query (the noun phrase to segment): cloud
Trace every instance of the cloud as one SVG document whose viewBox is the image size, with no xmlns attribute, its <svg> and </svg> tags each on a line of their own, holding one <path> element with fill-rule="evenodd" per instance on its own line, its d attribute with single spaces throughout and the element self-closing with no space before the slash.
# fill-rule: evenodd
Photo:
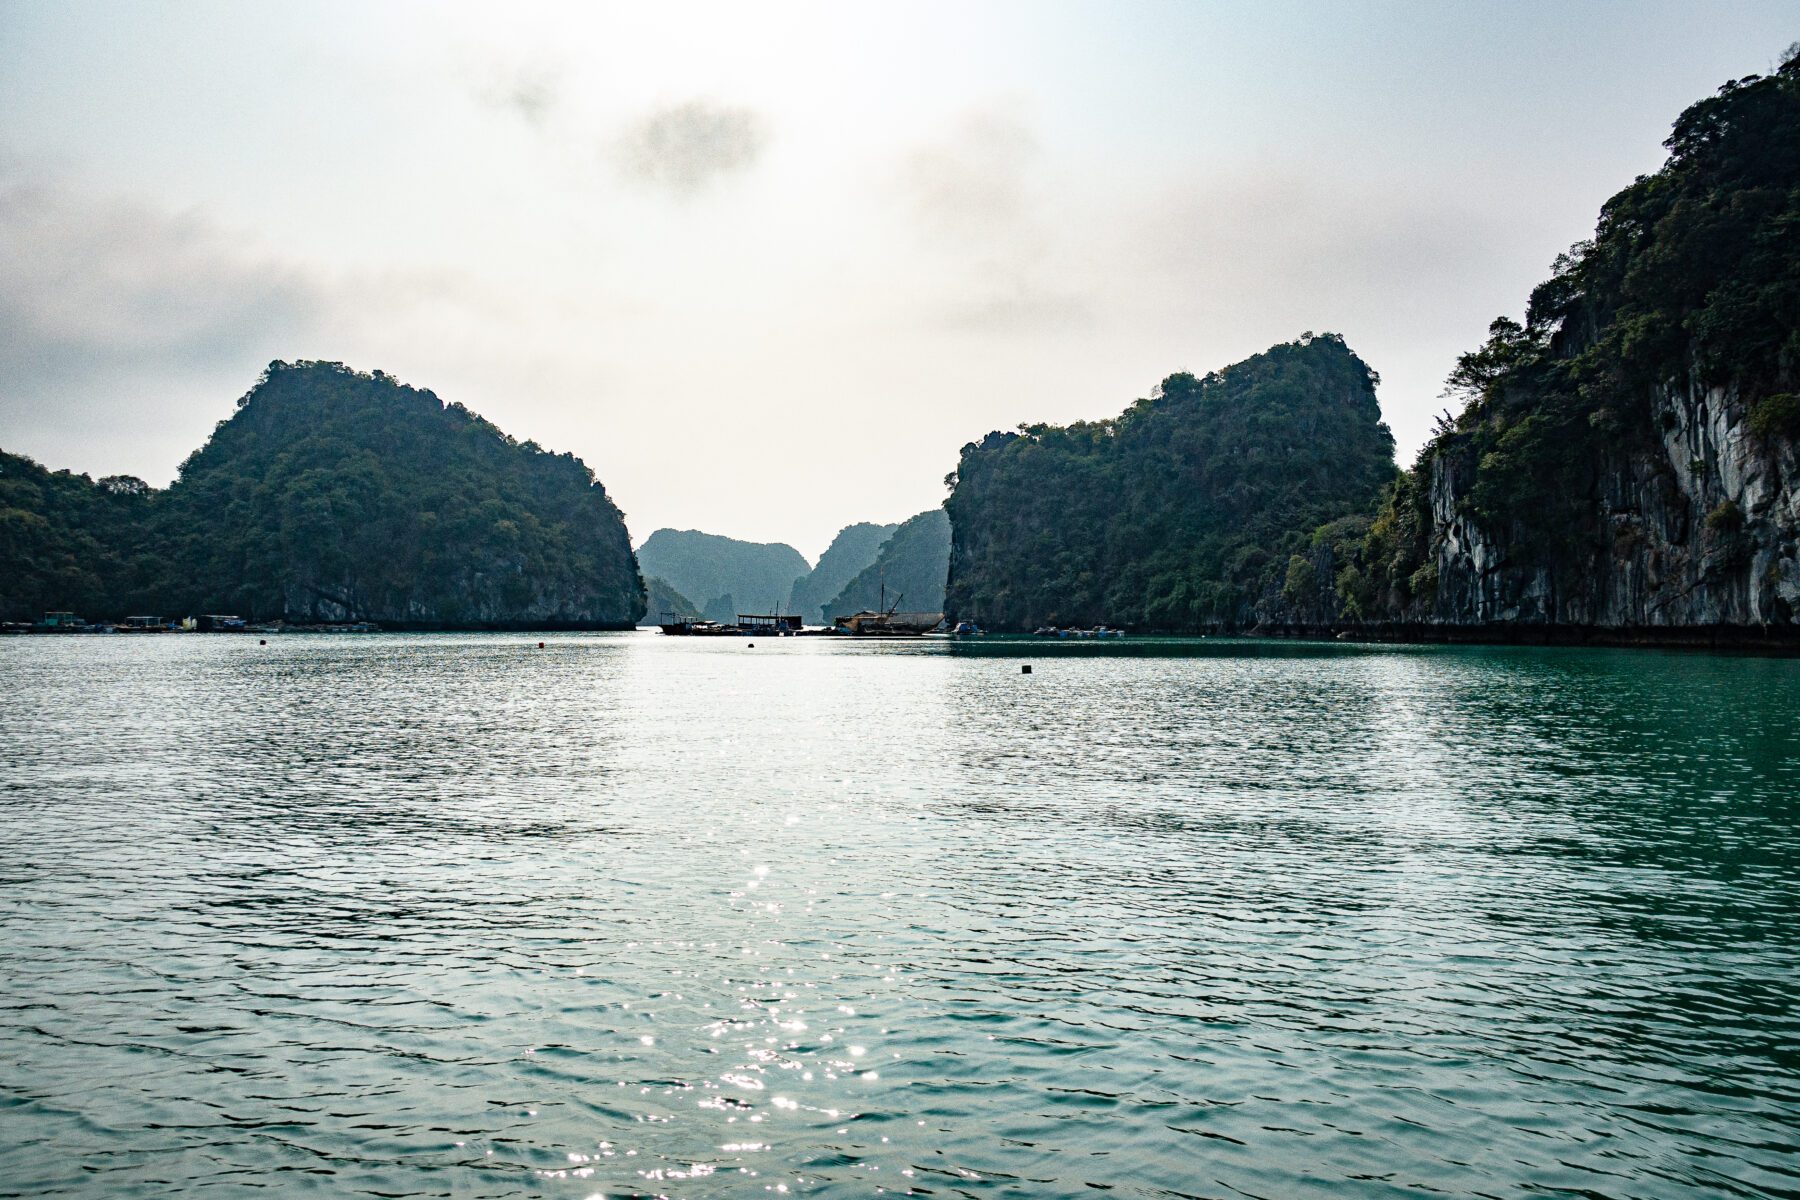
<svg viewBox="0 0 1800 1200">
<path fill-rule="evenodd" d="M 560 69 L 543 64 L 528 64 L 493 69 L 473 87 L 476 98 L 487 106 L 516 115 L 534 128 L 542 129 L 562 99 L 562 75 Z"/>
<path fill-rule="evenodd" d="M 943 140 L 913 149 L 905 158 L 901 186 L 921 230 L 934 238 L 962 245 L 1018 236 L 1027 221 L 1027 175 L 1042 153 L 1034 134 L 1018 119 L 999 111 L 977 110 L 965 115 Z"/>
<path fill-rule="evenodd" d="M 930 325 L 975 333 L 1043 332 L 1086 325 L 1093 317 L 1089 301 L 1057 265 L 1063 246 L 1042 213 L 1035 186 L 1044 154 L 1035 133 L 1020 117 L 1001 106 L 970 109 L 935 141 L 912 148 L 902 160 L 897 187 L 919 242 L 939 257 L 945 288 L 930 299 Z"/>
<path fill-rule="evenodd" d="M 1209 296 L 1233 308 L 1305 304 L 1315 309 L 1380 306 L 1424 318 L 1445 292 L 1453 292 L 1509 232 L 1457 202 L 1428 194 L 1400 179 L 1372 179 L 1360 184 L 1312 177 L 1295 169 L 1247 169 L 1219 179 L 1184 179 L 1133 196 L 1121 214 L 1125 238 L 1114 257 L 1142 287 L 1159 278 L 1192 296 Z"/>
<path fill-rule="evenodd" d="M 415 344 L 451 341 L 467 349 L 499 318 L 494 300 L 454 271 L 387 270 L 335 272 L 287 256 L 194 210 L 174 211 L 141 201 L 87 192 L 50 173 L 28 170 L 0 159 L 0 443 L 58 465 L 94 463 L 108 472 L 121 468 L 161 480 L 273 358 L 339 357 L 366 366 L 394 366 L 393 355 Z"/>
<path fill-rule="evenodd" d="M 333 302 L 326 280 L 193 212 L 175 212 L 134 201 L 93 196 L 53 177 L 0 166 L 0 443 L 50 464 L 111 473 L 122 470 L 161 482 L 268 360 L 297 357 L 294 348 L 317 336 Z"/>
<path fill-rule="evenodd" d="M 315 326 L 327 302 L 320 281 L 224 232 L 197 213 L 172 213 L 130 201 L 97 199 L 71 190 L 53 180 L 0 173 L 0 360 L 5 366 L 0 405 L 53 383 L 90 378 L 99 369 L 122 364 L 210 364 L 234 359 L 243 348 Z"/>
<path fill-rule="evenodd" d="M 977 293 L 945 305 L 937 312 L 932 323 L 938 327 L 968 333 L 1046 332 L 1082 328 L 1092 323 L 1094 314 L 1090 300 L 1074 291 L 1059 291 L 1045 287 L 1040 281 L 1016 278 L 1012 280 L 990 279 Z"/>
<path fill-rule="evenodd" d="M 696 194 L 724 176 L 745 171 L 759 159 L 767 140 L 763 119 L 753 110 L 744 107 L 717 105 L 706 101 L 694 100 L 655 111 L 629 128 L 612 146 L 614 160 L 626 178 L 684 195 Z"/>
</svg>

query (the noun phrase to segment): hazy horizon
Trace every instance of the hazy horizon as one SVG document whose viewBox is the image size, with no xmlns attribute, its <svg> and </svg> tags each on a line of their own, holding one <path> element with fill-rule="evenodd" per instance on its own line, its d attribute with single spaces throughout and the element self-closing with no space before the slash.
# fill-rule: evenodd
<svg viewBox="0 0 1800 1200">
<path fill-rule="evenodd" d="M 1308 331 L 1336 331 L 1384 377 L 1379 397 L 1405 464 L 1426 437 L 1446 373 L 1499 313 L 1517 314 L 1556 254 L 1591 233 L 1601 203 L 1660 161 L 1674 116 L 1730 78 L 1767 71 L 1800 32 L 1791 4 L 1511 6 L 1064 4 L 600 8 L 318 4 L 291 8 L 103 3 L 66 7 L 7 1 L 0 21 L 0 445 L 58 468 L 167 481 L 271 359 L 328 359 L 386 372 L 480 413 L 509 433 L 585 459 L 626 514 L 634 546 L 661 526 L 792 545 L 812 562 L 842 525 L 900 520 L 938 503 L 960 447 L 995 428 L 1113 416 L 1174 371 L 1208 372 Z"/>
</svg>

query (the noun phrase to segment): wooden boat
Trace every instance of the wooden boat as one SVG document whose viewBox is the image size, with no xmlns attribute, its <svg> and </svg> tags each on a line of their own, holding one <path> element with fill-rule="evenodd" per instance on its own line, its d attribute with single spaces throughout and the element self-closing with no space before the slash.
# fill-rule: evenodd
<svg viewBox="0 0 1800 1200">
<path fill-rule="evenodd" d="M 896 611 L 905 594 L 898 595 L 892 607 L 886 603 L 885 569 L 881 576 L 880 606 L 879 610 L 863 610 L 849 616 L 834 617 L 834 627 L 840 632 L 863 636 L 920 636 L 935 631 L 944 623 L 943 612 L 904 612 Z"/>
<path fill-rule="evenodd" d="M 789 614 L 738 614 L 735 623 L 726 624 L 704 619 L 677 619 L 673 613 L 664 613 L 665 622 L 658 626 L 663 634 L 674 636 L 730 636 L 737 637 L 762 636 L 791 636 L 800 632 L 803 626 L 803 617 Z"/>
<path fill-rule="evenodd" d="M 834 623 L 837 628 L 845 632 L 862 636 L 920 636 L 935 630 L 943 624 L 943 612 L 901 612 L 893 610 L 882 612 L 864 610 L 855 614 L 836 618 Z"/>
<path fill-rule="evenodd" d="M 727 632 L 726 628 L 713 621 L 698 619 L 674 619 L 671 614 L 665 614 L 669 619 L 658 626 L 664 635 L 677 636 L 717 636 Z"/>
</svg>

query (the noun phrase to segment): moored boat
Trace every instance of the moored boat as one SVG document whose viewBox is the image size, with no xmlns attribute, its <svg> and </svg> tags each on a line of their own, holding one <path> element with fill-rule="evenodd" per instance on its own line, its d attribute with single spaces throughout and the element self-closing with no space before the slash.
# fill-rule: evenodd
<svg viewBox="0 0 1800 1200">
<path fill-rule="evenodd" d="M 663 613 L 665 620 L 659 627 L 662 633 L 673 636 L 791 636 L 799 634 L 803 628 L 803 618 L 797 615 L 785 614 L 738 614 L 735 623 L 727 624 L 705 619 L 677 619 L 673 613 Z"/>
<path fill-rule="evenodd" d="M 840 631 L 861 636 L 920 636 L 938 629 L 943 624 L 943 614 L 939 612 L 880 612 L 865 610 L 852 615 L 837 617 L 833 623 Z"/>
</svg>

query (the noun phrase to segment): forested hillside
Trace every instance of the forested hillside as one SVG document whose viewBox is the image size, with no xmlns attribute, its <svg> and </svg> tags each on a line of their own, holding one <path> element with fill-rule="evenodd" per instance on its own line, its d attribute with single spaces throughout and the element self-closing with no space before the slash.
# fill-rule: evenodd
<svg viewBox="0 0 1800 1200">
<path fill-rule="evenodd" d="M 94 481 L 87 476 L 48 470 L 27 457 L 0 452 L 0 620 L 33 621 L 52 609 L 96 614 L 117 607 L 138 611 L 147 601 L 148 591 L 162 571 L 142 543 L 153 491 L 141 480 L 119 475 Z"/>
<path fill-rule="evenodd" d="M 947 603 L 951 616 L 1000 629 L 1027 629 L 1042 624 L 1109 624 L 1178 631 L 1248 624 L 1260 597 L 1279 586 L 1289 558 L 1320 524 L 1349 513 L 1366 512 L 1394 473 L 1393 441 L 1375 399 L 1376 374 L 1335 334 L 1309 335 L 1203 377 L 1177 373 L 1117 418 L 1068 426 L 1030 425 L 965 446 L 946 506 L 954 528 Z"/>
<path fill-rule="evenodd" d="M 370 620 L 397 627 L 628 627 L 643 611 L 644 595 L 620 513 L 581 460 L 516 441 L 465 409 L 379 373 L 360 373 L 337 363 L 275 362 L 204 446 L 183 463 L 175 484 L 160 494 L 120 480 L 79 488 L 72 476 L 47 489 L 40 480 L 35 515 L 59 530 L 55 540 L 72 547 L 90 538 L 102 551 L 74 551 L 98 586 L 88 586 L 20 539 L 1 548 L 0 577 L 61 578 L 66 582 L 11 599 L 9 608 L 77 607 L 91 618 L 140 611 L 165 615 L 218 611 L 299 622 Z M 10 523 L 27 530 L 41 527 L 24 518 Z"/>
</svg>

